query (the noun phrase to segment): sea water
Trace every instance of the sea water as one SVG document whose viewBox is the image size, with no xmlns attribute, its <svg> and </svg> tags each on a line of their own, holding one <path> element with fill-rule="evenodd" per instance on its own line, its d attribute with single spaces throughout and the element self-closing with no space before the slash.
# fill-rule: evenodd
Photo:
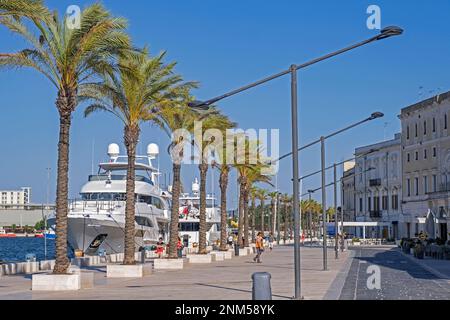
<svg viewBox="0 0 450 320">
<path fill-rule="evenodd" d="M 0 261 L 7 262 L 15 262 L 26 261 L 26 254 L 33 254 L 36 256 L 36 260 L 38 261 L 47 259 L 48 260 L 54 259 L 55 255 L 55 240 L 51 239 L 37 238 L 22 238 L 16 237 L 18 238 L 0 238 Z M 45 242 L 46 244 L 46 249 L 47 253 L 45 257 Z"/>
</svg>

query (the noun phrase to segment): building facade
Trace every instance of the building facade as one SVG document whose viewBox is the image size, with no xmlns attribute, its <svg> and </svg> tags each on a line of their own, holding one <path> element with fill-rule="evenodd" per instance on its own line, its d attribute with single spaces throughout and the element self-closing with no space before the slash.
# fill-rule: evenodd
<svg viewBox="0 0 450 320">
<path fill-rule="evenodd" d="M 344 171 L 341 184 L 342 196 L 341 207 L 343 211 L 343 217 L 344 221 L 355 221 L 356 218 L 355 211 L 356 200 L 355 195 L 355 174 L 354 176 L 355 168 L 355 162 L 346 162 L 344 165 Z"/>
<path fill-rule="evenodd" d="M 22 187 L 21 190 L 1 190 L 0 193 L 0 206 L 4 207 L 15 206 L 21 206 L 26 205 L 31 203 L 31 188 L 29 187 Z"/>
<path fill-rule="evenodd" d="M 402 169 L 401 134 L 396 134 L 394 139 L 358 148 L 355 151 L 356 164 L 354 170 L 354 190 L 356 218 L 356 222 L 382 222 L 387 224 L 381 228 L 372 228 L 369 230 L 364 230 L 369 237 L 399 239 L 401 235 L 399 224 L 401 212 L 402 190 Z"/>
<path fill-rule="evenodd" d="M 408 237 L 413 237 L 421 231 L 426 232 L 430 238 L 438 238 L 447 239 L 449 227 L 450 193 L 450 130 L 448 120 L 450 113 L 450 92 L 447 92 L 402 109 L 400 116 L 402 130 L 403 186 L 402 220 L 403 236 Z"/>
</svg>

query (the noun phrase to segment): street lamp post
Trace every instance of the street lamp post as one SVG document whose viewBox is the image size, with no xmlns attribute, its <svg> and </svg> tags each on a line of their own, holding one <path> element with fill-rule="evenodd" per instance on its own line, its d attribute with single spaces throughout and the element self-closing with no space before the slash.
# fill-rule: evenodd
<svg viewBox="0 0 450 320">
<path fill-rule="evenodd" d="M 277 192 L 276 203 L 276 222 L 277 240 L 277 245 L 281 244 L 280 243 L 280 222 L 279 211 L 280 213 L 279 207 L 280 203 L 279 198 L 280 198 L 280 194 L 281 193 Z"/>
<path fill-rule="evenodd" d="M 326 190 L 325 185 L 326 181 L 325 172 L 325 137 L 322 136 L 320 139 L 321 147 L 321 165 L 322 171 L 321 175 L 322 193 L 322 220 L 323 254 L 323 270 L 325 271 L 328 269 L 327 264 L 327 233 L 326 214 L 327 216 L 326 209 Z"/>
<path fill-rule="evenodd" d="M 338 259 L 339 255 L 339 245 L 338 240 L 339 228 L 337 206 L 337 167 L 335 163 L 334 165 L 333 171 L 334 175 L 334 205 L 335 231 L 335 259 Z"/>
<path fill-rule="evenodd" d="M 268 82 L 288 74 L 291 74 L 291 103 L 292 137 L 292 146 L 293 160 L 292 164 L 294 177 L 293 178 L 293 190 L 294 220 L 294 237 L 294 246 L 295 250 L 294 257 L 295 292 L 294 299 L 302 299 L 301 295 L 300 268 L 300 254 L 299 250 L 300 246 L 300 236 L 298 211 L 299 197 L 299 186 L 298 173 L 299 169 L 298 156 L 298 130 L 297 107 L 297 70 L 302 69 L 317 63 L 328 59 L 361 46 L 393 36 L 401 35 L 403 31 L 401 28 L 394 26 L 383 28 L 379 34 L 368 39 L 342 49 L 304 63 L 300 65 L 293 65 L 288 69 L 232 91 L 212 99 L 202 102 L 197 101 L 189 104 L 190 107 L 205 110 L 215 103 L 219 101 Z"/>
</svg>

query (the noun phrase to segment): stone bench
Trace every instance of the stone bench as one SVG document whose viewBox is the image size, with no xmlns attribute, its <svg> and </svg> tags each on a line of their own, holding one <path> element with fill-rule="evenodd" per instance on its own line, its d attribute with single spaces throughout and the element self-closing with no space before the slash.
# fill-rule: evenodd
<svg viewBox="0 0 450 320">
<path fill-rule="evenodd" d="M 153 267 L 155 270 L 166 269 L 183 269 L 183 259 L 154 259 L 153 262 Z"/>
<path fill-rule="evenodd" d="M 197 264 L 210 263 L 212 262 L 212 258 L 211 254 L 190 254 L 185 257 L 188 259 L 188 263 Z"/>
<path fill-rule="evenodd" d="M 76 273 L 59 275 L 51 274 L 33 274 L 32 279 L 32 291 L 72 291 L 81 289 L 81 275 Z"/>
<path fill-rule="evenodd" d="M 239 256 L 247 256 L 248 254 L 248 248 L 243 248 L 241 249 L 240 247 L 239 252 Z"/>
<path fill-rule="evenodd" d="M 133 265 L 113 264 L 107 264 L 107 278 L 139 278 L 143 277 L 152 273 L 152 266 L 149 264 L 137 264 Z"/>
<path fill-rule="evenodd" d="M 217 251 L 213 251 L 210 253 L 213 259 L 211 260 L 216 261 L 223 261 L 225 259 L 224 254 L 224 252 Z"/>
</svg>

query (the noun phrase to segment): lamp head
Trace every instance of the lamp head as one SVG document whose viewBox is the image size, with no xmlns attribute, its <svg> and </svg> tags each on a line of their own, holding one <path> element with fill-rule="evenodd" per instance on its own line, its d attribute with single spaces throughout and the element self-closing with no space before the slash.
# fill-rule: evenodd
<svg viewBox="0 0 450 320">
<path fill-rule="evenodd" d="M 381 112 L 376 112 L 372 113 L 369 119 L 372 120 L 379 118 L 384 117 L 384 114 Z"/>
<path fill-rule="evenodd" d="M 404 30 L 401 28 L 397 26 L 389 26 L 385 28 L 384 28 L 381 30 L 379 35 L 377 38 L 377 40 L 381 40 L 389 37 L 401 35 L 402 34 Z"/>
<path fill-rule="evenodd" d="M 202 110 L 204 111 L 209 110 L 210 106 L 211 105 L 206 102 L 200 101 L 195 100 L 197 101 L 195 101 L 188 103 L 188 107 L 192 108 L 193 109 Z"/>
</svg>

